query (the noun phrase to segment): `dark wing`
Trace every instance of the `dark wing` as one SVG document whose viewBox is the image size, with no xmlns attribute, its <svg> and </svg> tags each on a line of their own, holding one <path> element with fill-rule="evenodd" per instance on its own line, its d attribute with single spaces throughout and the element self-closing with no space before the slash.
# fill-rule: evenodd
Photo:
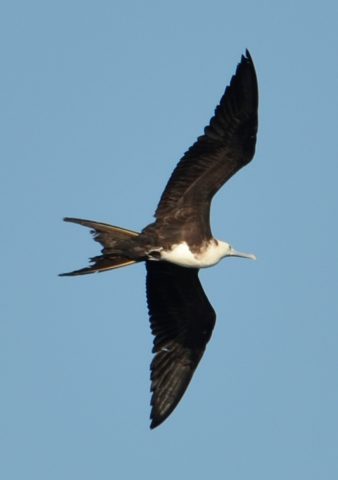
<svg viewBox="0 0 338 480">
<path fill-rule="evenodd" d="M 210 339 L 215 322 L 216 315 L 205 294 L 198 278 L 198 270 L 185 268 L 165 262 L 146 261 L 147 271 L 147 298 L 152 332 L 155 337 L 153 351 L 155 356 L 151 364 L 151 389 L 152 393 L 151 428 L 155 428 L 167 418 L 177 405 L 184 393 L 203 354 L 207 343 Z"/>
<path fill-rule="evenodd" d="M 258 123 L 258 88 L 255 70 L 250 54 L 246 50 L 246 56 L 242 56 L 241 60 L 234 75 L 221 100 L 209 125 L 205 128 L 204 135 L 200 136 L 192 147 L 187 151 L 174 170 L 163 193 L 154 216 L 158 219 L 172 216 L 183 217 L 185 209 L 190 217 L 192 209 L 198 208 L 200 221 L 209 222 L 209 215 L 210 203 L 213 196 L 226 181 L 241 168 L 251 161 L 255 151 L 256 138 Z"/>
</svg>

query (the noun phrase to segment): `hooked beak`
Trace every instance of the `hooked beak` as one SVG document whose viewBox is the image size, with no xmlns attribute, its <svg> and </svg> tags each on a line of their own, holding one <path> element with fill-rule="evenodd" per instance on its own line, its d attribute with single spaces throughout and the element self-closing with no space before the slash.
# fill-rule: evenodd
<svg viewBox="0 0 338 480">
<path fill-rule="evenodd" d="M 231 247 L 229 252 L 228 255 L 231 256 L 246 258 L 254 260 L 256 260 L 256 256 L 254 254 L 250 254 L 236 251 L 235 249 Z"/>
</svg>

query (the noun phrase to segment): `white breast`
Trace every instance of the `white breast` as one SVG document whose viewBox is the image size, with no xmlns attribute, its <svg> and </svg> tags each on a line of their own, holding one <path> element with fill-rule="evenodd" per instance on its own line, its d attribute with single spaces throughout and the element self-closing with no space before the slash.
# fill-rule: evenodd
<svg viewBox="0 0 338 480">
<path fill-rule="evenodd" d="M 199 254 L 192 252 L 186 242 L 175 245 L 169 250 L 161 250 L 161 259 L 184 267 L 197 268 L 204 268 L 212 266 L 216 264 L 225 256 L 229 248 L 228 244 L 224 242 L 217 242 L 213 240 L 206 244 L 205 246 Z"/>
</svg>

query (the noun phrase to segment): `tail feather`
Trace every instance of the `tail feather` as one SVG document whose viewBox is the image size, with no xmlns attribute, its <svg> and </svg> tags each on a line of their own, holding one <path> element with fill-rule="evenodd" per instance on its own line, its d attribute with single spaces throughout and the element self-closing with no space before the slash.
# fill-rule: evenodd
<svg viewBox="0 0 338 480">
<path fill-rule="evenodd" d="M 105 223 L 82 219 L 69 217 L 65 217 L 63 221 L 78 224 L 86 227 L 91 228 L 96 240 L 101 241 L 98 239 L 98 235 L 103 234 L 108 234 L 113 235 L 115 240 L 121 240 L 130 237 L 138 236 L 140 234 L 134 231 L 125 229 Z"/>
<path fill-rule="evenodd" d="M 102 255 L 91 258 L 90 261 L 93 265 L 74 271 L 60 274 L 59 276 L 73 276 L 82 275 L 100 272 L 118 268 L 136 263 L 141 260 L 130 258 L 119 249 L 119 244 L 122 242 L 139 235 L 137 232 L 129 230 L 103 223 L 94 221 L 67 217 L 63 221 L 79 224 L 91 228 L 95 240 L 99 242 L 103 246 Z"/>
<path fill-rule="evenodd" d="M 102 256 L 98 256 L 90 259 L 93 265 L 77 270 L 70 272 L 60 274 L 58 275 L 62 277 L 69 276 L 75 276 L 101 272 L 109 270 L 115 269 L 136 263 L 137 261 L 121 257 L 117 257 L 111 258 Z"/>
</svg>

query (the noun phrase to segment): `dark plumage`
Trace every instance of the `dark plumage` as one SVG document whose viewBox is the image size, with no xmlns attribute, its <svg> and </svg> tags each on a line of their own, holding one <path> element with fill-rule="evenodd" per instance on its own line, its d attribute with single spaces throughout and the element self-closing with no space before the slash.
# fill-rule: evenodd
<svg viewBox="0 0 338 480">
<path fill-rule="evenodd" d="M 175 408 L 183 395 L 201 358 L 213 331 L 216 315 L 203 290 L 198 277 L 199 268 L 211 266 L 227 256 L 241 256 L 254 258 L 254 256 L 237 252 L 226 242 L 215 240 L 212 235 L 209 221 L 211 199 L 227 180 L 252 159 L 255 151 L 258 117 L 258 90 L 256 74 L 250 54 L 246 51 L 209 124 L 195 143 L 184 155 L 174 170 L 162 195 L 155 214 L 155 221 L 139 233 L 95 221 L 70 218 L 64 220 L 91 228 L 95 238 L 103 247 L 101 255 L 91 259 L 92 264 L 88 267 L 62 275 L 69 276 L 98 272 L 113 269 L 142 261 L 146 261 L 147 275 L 147 297 L 151 327 L 154 338 L 154 358 L 151 365 L 151 387 L 152 395 L 151 428 L 156 427 L 166 419 Z"/>
<path fill-rule="evenodd" d="M 215 324 L 216 314 L 204 292 L 198 277 L 198 270 L 185 268 L 166 262 L 155 262 L 147 261 L 147 297 L 151 328 L 154 338 L 153 352 L 155 356 L 151 364 L 151 385 L 152 397 L 151 428 L 157 427 L 175 408 L 185 391 L 202 356 Z"/>
</svg>

